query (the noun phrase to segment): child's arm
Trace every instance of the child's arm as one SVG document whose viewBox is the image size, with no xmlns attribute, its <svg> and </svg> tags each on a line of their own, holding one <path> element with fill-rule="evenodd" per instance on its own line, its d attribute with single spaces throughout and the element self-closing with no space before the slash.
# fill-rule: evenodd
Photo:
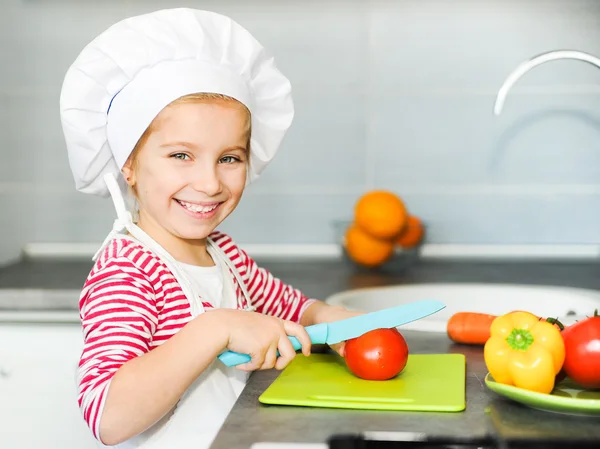
<svg viewBox="0 0 600 449">
<path fill-rule="evenodd" d="M 333 306 L 321 301 L 317 301 L 309 306 L 303 314 L 300 324 L 304 326 L 327 322 L 332 322 L 348 318 L 362 314 L 362 312 L 356 312 L 350 311 L 340 306 Z"/>
<path fill-rule="evenodd" d="M 159 419 L 174 406 L 185 390 L 227 345 L 227 337 L 212 316 L 207 315 L 192 321 L 166 342 L 150 351 L 150 343 L 155 336 L 158 316 L 153 290 L 145 276 L 130 260 L 122 258 L 114 260 L 101 270 L 94 273 L 82 298 L 81 313 L 85 342 L 79 368 L 79 401 L 85 418 L 96 437 L 106 444 L 113 445 L 123 441 L 141 432 Z"/>
<path fill-rule="evenodd" d="M 158 313 L 153 291 L 144 274 L 129 259 L 117 259 L 102 270 L 95 272 L 86 285 L 80 307 L 85 341 L 79 368 L 79 401 L 84 417 L 96 437 L 105 444 L 114 445 L 126 440 L 149 428 L 172 408 L 191 384 L 225 348 L 253 355 L 253 360 L 246 368 L 250 370 L 275 367 L 281 370 L 296 355 L 286 335 L 296 335 L 304 344 L 305 355 L 309 352 L 310 344 L 304 329 L 292 323 L 283 323 L 270 317 L 228 309 L 219 309 L 207 312 L 190 321 L 178 332 L 164 343 L 150 350 L 150 342 L 161 337 L 155 333 L 158 321 Z M 276 358 L 277 350 L 284 357 Z"/>
<path fill-rule="evenodd" d="M 111 380 L 100 424 L 99 435 L 104 444 L 113 445 L 124 441 L 145 430 L 166 414 L 178 401 L 186 390 L 192 383 L 226 347 L 227 338 L 223 333 L 223 326 L 216 324 L 220 321 L 207 312 L 192 321 L 166 342 L 140 357 L 134 357 L 120 367 Z M 205 343 L 198 344 L 199 340 Z"/>
</svg>

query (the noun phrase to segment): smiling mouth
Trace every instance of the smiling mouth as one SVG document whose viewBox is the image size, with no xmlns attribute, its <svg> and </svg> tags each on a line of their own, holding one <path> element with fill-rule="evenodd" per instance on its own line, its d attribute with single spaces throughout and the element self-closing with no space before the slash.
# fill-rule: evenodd
<svg viewBox="0 0 600 449">
<path fill-rule="evenodd" d="M 190 203 L 175 199 L 175 201 L 179 204 L 185 209 L 191 212 L 198 214 L 207 214 L 215 210 L 222 203 L 218 202 L 212 203 L 205 205 Z"/>
</svg>

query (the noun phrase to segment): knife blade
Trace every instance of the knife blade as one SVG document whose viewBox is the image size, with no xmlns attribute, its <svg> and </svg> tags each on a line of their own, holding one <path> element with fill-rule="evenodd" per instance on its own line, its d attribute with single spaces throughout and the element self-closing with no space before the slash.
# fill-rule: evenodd
<svg viewBox="0 0 600 449">
<path fill-rule="evenodd" d="M 334 322 L 316 324 L 305 328 L 313 344 L 333 344 L 355 338 L 371 330 L 382 328 L 394 328 L 431 315 L 445 308 L 445 304 L 436 300 L 421 300 L 385 309 Z M 249 362 L 252 358 L 247 354 L 243 354 L 231 351 L 225 351 L 218 356 L 221 362 L 230 367 Z M 300 343 L 294 336 L 288 336 L 295 350 L 302 348 Z"/>
</svg>

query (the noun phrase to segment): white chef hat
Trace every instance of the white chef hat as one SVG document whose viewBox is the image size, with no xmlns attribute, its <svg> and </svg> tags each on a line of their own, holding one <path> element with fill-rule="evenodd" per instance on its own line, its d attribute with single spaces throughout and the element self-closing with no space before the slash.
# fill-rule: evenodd
<svg viewBox="0 0 600 449">
<path fill-rule="evenodd" d="M 294 112 L 290 82 L 279 71 L 260 43 L 245 29 L 229 18 L 216 13 L 184 8 L 159 11 L 126 19 L 113 25 L 86 46 L 66 73 L 60 99 L 61 119 L 71 168 L 78 191 L 104 196 L 110 194 L 103 178 L 108 174 L 122 181 L 120 171 L 141 136 L 159 112 L 177 98 L 193 93 L 219 93 L 235 98 L 250 110 L 252 126 L 250 165 L 248 182 L 254 181 L 274 156 L 293 118 Z"/>
</svg>

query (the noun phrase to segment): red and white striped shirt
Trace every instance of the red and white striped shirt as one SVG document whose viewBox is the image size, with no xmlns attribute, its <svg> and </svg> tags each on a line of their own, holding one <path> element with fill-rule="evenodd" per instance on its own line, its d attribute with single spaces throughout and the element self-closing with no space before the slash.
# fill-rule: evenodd
<svg viewBox="0 0 600 449">
<path fill-rule="evenodd" d="M 78 402 L 84 418 L 94 435 L 99 440 L 100 417 L 110 379 L 124 363 L 153 349 L 166 341 L 192 319 L 190 304 L 173 274 L 155 254 L 138 243 L 124 237 L 115 239 L 108 245 L 97 260 L 84 285 L 79 302 L 80 313 L 83 329 L 84 345 L 78 369 Z M 256 263 L 226 235 L 215 231 L 209 237 L 220 247 L 235 266 L 257 312 L 298 322 L 305 309 L 316 300 L 307 298 L 298 290 L 285 284 L 266 270 L 258 267 Z M 238 301 L 238 307 L 248 305 L 237 280 L 233 276 L 234 287 Z M 203 301 L 204 308 L 212 307 L 211 303 Z"/>
</svg>

